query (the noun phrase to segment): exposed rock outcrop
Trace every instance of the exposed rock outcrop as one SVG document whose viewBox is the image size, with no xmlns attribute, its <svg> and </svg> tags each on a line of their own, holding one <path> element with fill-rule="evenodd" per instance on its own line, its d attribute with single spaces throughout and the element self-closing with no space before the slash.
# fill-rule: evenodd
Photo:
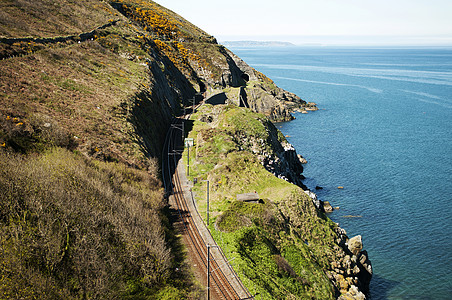
<svg viewBox="0 0 452 300">
<path fill-rule="evenodd" d="M 337 249 L 337 255 L 338 259 L 331 264 L 331 269 L 329 272 L 329 277 L 333 280 L 340 291 L 342 300 L 349 299 L 355 299 L 357 300 L 366 299 L 366 294 L 368 294 L 370 281 L 373 273 L 371 263 L 365 250 L 363 250 L 362 237 L 359 235 L 349 239 L 342 228 L 338 227 L 337 232 L 339 237 L 336 243 L 341 247 Z"/>
<path fill-rule="evenodd" d="M 333 208 L 331 205 L 328 201 L 324 201 L 323 204 L 323 205 L 325 212 L 333 212 L 334 209 Z"/>
<path fill-rule="evenodd" d="M 217 71 L 210 70 L 197 63 L 190 62 L 197 76 L 205 82 L 208 87 L 217 91 L 226 88 L 240 88 L 240 90 L 234 94 L 226 93 L 227 98 L 226 103 L 233 103 L 240 106 L 249 108 L 255 112 L 261 113 L 265 115 L 272 121 L 288 121 L 294 119 L 290 112 L 297 111 L 312 110 L 316 107 L 314 103 L 307 103 L 299 97 L 294 94 L 277 87 L 272 80 L 254 69 L 232 52 L 226 48 L 220 45 L 209 45 L 210 51 L 220 54 L 216 59 L 212 61 Z"/>
<path fill-rule="evenodd" d="M 270 172 L 277 177 L 295 184 L 305 189 L 307 188 L 303 183 L 304 176 L 302 175 L 303 167 L 294 147 L 280 134 L 278 132 L 275 126 L 270 122 L 262 120 L 267 127 L 267 131 L 268 135 L 266 140 L 251 137 L 244 133 L 236 136 L 236 142 L 244 149 L 249 150 L 257 156 L 263 166 Z"/>
<path fill-rule="evenodd" d="M 357 255 L 362 249 L 363 247 L 361 234 L 348 240 L 347 245 L 350 252 L 352 252 L 353 255 Z"/>
<path fill-rule="evenodd" d="M 297 155 L 300 162 L 300 163 L 305 164 L 307 163 L 307 160 L 300 154 Z"/>
<path fill-rule="evenodd" d="M 338 247 L 335 247 L 337 259 L 331 263 L 331 268 L 328 273 L 329 278 L 333 281 L 341 294 L 339 299 L 346 300 L 357 300 L 366 299 L 366 296 L 369 292 L 369 286 L 373 273 L 372 266 L 367 253 L 363 248 L 362 237 L 358 235 L 352 238 L 348 238 L 344 229 L 338 226 L 336 230 L 338 237 L 336 241 Z M 326 201 L 322 201 L 318 199 L 316 194 L 306 189 L 305 192 L 312 200 L 319 211 L 332 212 L 334 208 Z"/>
<path fill-rule="evenodd" d="M 272 90 L 268 90 L 262 84 L 250 84 L 244 89 L 245 95 L 241 97 L 246 97 L 249 108 L 256 112 L 262 113 L 267 116 L 273 121 L 289 121 L 293 119 L 293 116 L 289 113 L 295 108 L 301 108 L 304 103 L 300 98 L 275 86 Z"/>
</svg>

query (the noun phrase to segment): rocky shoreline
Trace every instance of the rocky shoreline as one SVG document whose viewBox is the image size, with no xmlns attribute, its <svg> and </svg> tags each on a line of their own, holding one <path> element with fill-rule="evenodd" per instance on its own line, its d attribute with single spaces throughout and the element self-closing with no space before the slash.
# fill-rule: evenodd
<svg viewBox="0 0 452 300">
<path fill-rule="evenodd" d="M 369 287 L 373 272 L 371 261 L 369 259 L 367 251 L 363 249 L 362 235 L 360 235 L 350 238 L 347 235 L 345 230 L 337 225 L 336 232 L 337 236 L 335 249 L 336 255 L 336 259 L 331 262 L 330 268 L 327 272 L 327 276 L 336 287 L 340 293 L 339 300 L 349 300 L 353 299 L 360 300 L 366 299 L 369 294 Z M 315 193 L 306 188 L 302 181 L 304 177 L 301 173 L 303 169 L 304 158 L 296 153 L 296 151 L 292 145 L 288 143 L 283 143 L 284 152 L 278 154 L 280 166 L 291 166 L 288 168 L 273 168 L 275 175 L 301 187 L 304 191 L 312 200 L 318 211 L 323 213 L 334 211 L 330 204 L 319 199 Z M 299 174 L 298 178 L 294 174 Z"/>
<path fill-rule="evenodd" d="M 301 188 L 298 192 L 305 193 L 307 206 L 302 207 L 295 207 L 288 211 L 281 205 L 279 209 L 287 226 L 298 226 L 297 218 L 310 218 L 308 210 L 316 217 L 327 221 L 328 203 L 321 200 L 303 184 L 303 165 L 306 161 L 287 140 L 281 132 L 266 118 L 262 116 L 253 116 L 263 125 L 260 133 L 241 130 L 230 129 L 235 125 L 226 126 L 237 151 L 239 152 L 246 151 L 250 152 L 266 170 L 274 176 L 284 180 Z M 333 238 L 328 244 L 328 249 L 321 254 L 326 256 L 328 261 L 323 267 L 323 271 L 334 287 L 335 293 L 335 298 L 343 300 L 350 299 L 364 300 L 369 292 L 369 286 L 372 275 L 372 266 L 367 253 L 363 248 L 362 236 L 348 237 L 345 230 L 329 220 Z M 235 108 L 219 105 L 214 107 L 209 111 L 203 112 L 198 118 L 201 122 L 209 124 L 213 131 L 220 122 L 222 111 Z M 204 139 L 197 142 L 202 146 Z M 317 238 L 322 239 L 322 234 Z M 292 201 L 289 205 L 295 205 Z M 311 242 L 306 239 L 307 244 Z"/>
<path fill-rule="evenodd" d="M 302 188 L 311 199 L 319 213 L 331 212 L 334 210 L 328 202 L 320 200 L 315 193 L 309 190 L 303 183 L 303 165 L 307 162 L 301 155 L 297 154 L 296 150 L 282 135 L 271 122 L 267 123 L 269 138 L 267 141 L 257 140 L 246 135 L 236 137 L 236 142 L 255 154 L 265 169 L 277 177 L 292 183 Z M 373 272 L 371 263 L 369 259 L 367 251 L 363 249 L 362 237 L 360 235 L 350 238 L 347 235 L 345 230 L 337 225 L 336 232 L 337 236 L 334 247 L 335 257 L 326 273 L 328 277 L 336 287 L 340 295 L 338 299 L 343 300 L 348 300 L 352 299 L 361 300 L 366 299 L 369 293 L 369 286 Z M 266 147 L 266 144 L 271 144 L 270 148 Z"/>
<path fill-rule="evenodd" d="M 350 238 L 347 235 L 345 230 L 337 225 L 336 232 L 337 236 L 334 247 L 335 255 L 335 259 L 331 262 L 329 270 L 326 272 L 328 277 L 337 289 L 340 295 L 338 299 L 343 300 L 348 300 L 352 299 L 361 300 L 366 299 L 369 293 L 369 286 L 373 272 L 371 263 L 368 257 L 367 251 L 363 249 L 362 237 L 360 235 Z M 319 213 L 331 212 L 334 210 L 328 202 L 320 200 L 315 193 L 309 190 L 303 183 L 303 166 L 306 162 L 302 155 L 297 154 L 296 150 L 282 135 L 270 121 L 267 124 L 269 135 L 268 141 L 258 140 L 245 135 L 236 138 L 236 142 L 242 145 L 241 147 L 248 149 L 256 155 L 265 169 L 277 177 L 292 183 L 302 188 L 311 199 Z M 266 143 L 272 146 L 270 148 L 266 147 Z M 315 107 L 315 103 L 311 107 Z"/>
</svg>

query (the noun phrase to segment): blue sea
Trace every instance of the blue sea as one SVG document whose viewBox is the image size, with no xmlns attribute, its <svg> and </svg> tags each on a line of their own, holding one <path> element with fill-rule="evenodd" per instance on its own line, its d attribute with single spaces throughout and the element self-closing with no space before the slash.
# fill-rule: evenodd
<svg viewBox="0 0 452 300">
<path fill-rule="evenodd" d="M 452 49 L 426 48 L 401 49 L 329 48 L 287 47 L 283 48 L 230 48 L 249 64 L 275 81 L 277 85 L 300 96 L 304 100 L 317 103 L 319 110 L 308 114 L 295 114 L 296 120 L 277 125 L 295 147 L 308 161 L 304 171 L 306 185 L 318 194 L 319 198 L 341 208 L 328 216 L 347 231 L 348 236 L 362 235 L 364 247 L 368 252 L 375 272 L 371 284 L 371 299 L 452 299 Z M 324 188 L 315 191 L 316 185 Z"/>
</svg>

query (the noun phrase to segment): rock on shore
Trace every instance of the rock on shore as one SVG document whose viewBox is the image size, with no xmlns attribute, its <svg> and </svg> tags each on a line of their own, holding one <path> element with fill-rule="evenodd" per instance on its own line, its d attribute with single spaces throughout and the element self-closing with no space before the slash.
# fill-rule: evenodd
<svg viewBox="0 0 452 300">
<path fill-rule="evenodd" d="M 368 294 L 370 281 L 373 273 L 372 267 L 367 252 L 363 250 L 362 237 L 359 235 L 352 238 L 348 238 L 343 230 L 339 228 L 338 232 L 339 238 L 337 242 L 341 248 L 337 249 L 338 259 L 331 264 L 332 269 L 329 273 L 329 277 L 334 281 L 340 292 L 341 296 L 337 299 L 344 300 L 356 299 L 357 300 L 366 299 L 366 294 Z"/>
</svg>

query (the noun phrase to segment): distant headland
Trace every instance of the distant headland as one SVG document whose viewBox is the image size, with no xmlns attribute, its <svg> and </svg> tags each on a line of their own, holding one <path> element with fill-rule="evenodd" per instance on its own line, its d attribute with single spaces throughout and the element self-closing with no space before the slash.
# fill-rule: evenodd
<svg viewBox="0 0 452 300">
<path fill-rule="evenodd" d="M 289 42 L 273 41 L 224 41 L 220 43 L 224 45 L 227 47 L 292 47 L 296 45 Z"/>
</svg>

